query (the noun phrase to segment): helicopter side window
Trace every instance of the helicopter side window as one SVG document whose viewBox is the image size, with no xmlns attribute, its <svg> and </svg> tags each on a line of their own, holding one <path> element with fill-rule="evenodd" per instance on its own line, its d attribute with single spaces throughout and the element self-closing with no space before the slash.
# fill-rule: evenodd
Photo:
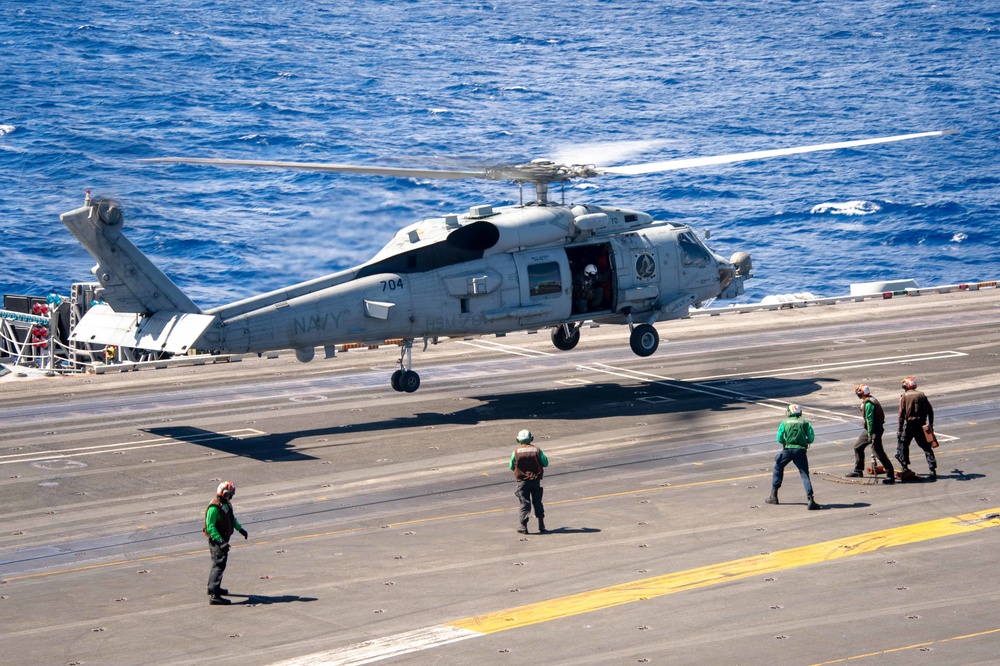
<svg viewBox="0 0 1000 666">
<path fill-rule="evenodd" d="M 543 298 L 549 295 L 561 293 L 562 289 L 559 264 L 555 261 L 530 265 L 527 268 L 529 288 L 529 294 L 532 299 Z"/>
<path fill-rule="evenodd" d="M 710 263 L 711 257 L 707 249 L 688 231 L 678 236 L 678 244 L 681 250 L 683 266 L 691 267 L 704 267 Z"/>
</svg>

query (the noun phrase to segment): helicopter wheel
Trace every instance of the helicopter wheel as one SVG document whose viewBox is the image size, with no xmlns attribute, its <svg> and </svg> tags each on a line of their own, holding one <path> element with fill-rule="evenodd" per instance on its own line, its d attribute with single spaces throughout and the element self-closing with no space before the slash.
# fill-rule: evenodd
<svg viewBox="0 0 1000 666">
<path fill-rule="evenodd" d="M 395 370 L 392 374 L 390 378 L 390 383 L 392 388 L 396 391 L 403 391 L 403 388 L 401 384 L 401 377 L 404 371 L 400 370 Z"/>
<path fill-rule="evenodd" d="M 410 370 L 402 371 L 399 381 L 402 390 L 409 393 L 415 392 L 420 387 L 420 379 L 417 372 Z"/>
<path fill-rule="evenodd" d="M 630 345 L 633 352 L 638 356 L 645 357 L 652 355 L 657 349 L 659 342 L 659 336 L 657 331 L 651 324 L 640 324 L 633 329 L 630 336 Z"/>
<path fill-rule="evenodd" d="M 561 324 L 552 330 L 551 337 L 553 345 L 558 349 L 564 351 L 572 350 L 578 343 L 580 339 L 580 325 Z"/>
</svg>

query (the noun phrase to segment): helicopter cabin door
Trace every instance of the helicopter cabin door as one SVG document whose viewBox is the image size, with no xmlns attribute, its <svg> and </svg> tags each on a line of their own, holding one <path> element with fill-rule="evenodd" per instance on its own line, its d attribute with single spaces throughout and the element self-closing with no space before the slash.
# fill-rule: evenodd
<svg viewBox="0 0 1000 666">
<path fill-rule="evenodd" d="M 537 321 L 542 324 L 557 320 L 564 320 L 570 317 L 572 289 L 572 280 L 565 252 L 562 248 L 547 250 L 530 250 L 513 254 L 516 268 L 520 295 L 520 306 L 512 309 L 510 316 L 517 317 L 523 325 Z"/>
<path fill-rule="evenodd" d="M 574 318 L 589 317 L 594 313 L 604 313 L 613 311 L 616 299 L 616 274 L 614 258 L 609 242 L 590 245 L 565 247 L 573 282 L 573 293 L 572 314 Z"/>
</svg>

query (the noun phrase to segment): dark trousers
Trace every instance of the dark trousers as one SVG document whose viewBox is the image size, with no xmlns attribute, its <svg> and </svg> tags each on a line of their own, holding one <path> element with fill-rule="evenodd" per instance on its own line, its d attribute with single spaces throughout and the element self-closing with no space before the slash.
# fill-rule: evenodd
<svg viewBox="0 0 1000 666">
<path fill-rule="evenodd" d="M 227 565 L 228 555 L 228 550 L 224 551 L 220 545 L 210 541 L 209 545 L 212 562 L 212 566 L 208 581 L 208 591 L 212 594 L 217 594 L 221 587 L 223 575 Z"/>
<path fill-rule="evenodd" d="M 526 525 L 533 505 L 535 517 L 541 520 L 544 516 L 544 510 L 542 502 L 543 489 L 541 486 L 541 481 L 537 479 L 525 479 L 517 482 L 515 496 L 519 499 L 520 505 L 519 517 L 521 525 Z"/>
<path fill-rule="evenodd" d="M 876 433 L 869 436 L 867 432 L 863 431 L 859 436 L 854 446 L 855 460 L 855 466 L 854 471 L 858 473 L 864 473 L 864 451 L 871 442 L 875 454 L 885 469 L 887 477 L 894 478 L 894 469 L 892 464 L 885 452 L 882 441 L 882 433 Z"/>
<path fill-rule="evenodd" d="M 900 461 L 904 468 L 908 468 L 910 463 L 909 450 L 911 441 L 915 441 L 918 446 L 923 450 L 928 464 L 929 472 L 936 472 L 936 458 L 932 447 L 927 441 L 923 428 L 923 424 L 916 421 L 906 421 L 903 428 L 902 433 L 897 446 L 896 459 Z"/>
<path fill-rule="evenodd" d="M 798 469 L 803 482 L 807 497 L 813 497 L 813 489 L 809 475 L 808 463 L 806 450 L 798 448 L 783 448 L 775 458 L 775 464 L 772 477 L 772 488 L 775 493 L 781 487 L 783 479 L 784 469 L 789 463 L 794 463 Z"/>
</svg>

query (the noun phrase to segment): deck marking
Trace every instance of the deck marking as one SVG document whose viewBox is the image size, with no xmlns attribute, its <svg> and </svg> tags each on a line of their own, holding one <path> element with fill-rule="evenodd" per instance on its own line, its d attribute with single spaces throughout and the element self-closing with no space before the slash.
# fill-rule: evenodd
<svg viewBox="0 0 1000 666">
<path fill-rule="evenodd" d="M 786 570 L 871 553 L 883 549 L 968 533 L 1000 525 L 1000 507 L 979 512 L 950 517 L 867 533 L 629 582 L 467 618 L 280 662 L 281 666 L 314 666 L 364 664 L 409 654 L 481 635 L 492 634 L 676 593 Z M 449 633 L 448 628 L 461 630 L 467 633 Z"/>
<path fill-rule="evenodd" d="M 984 636 L 1000 632 L 1000 628 L 980 632 L 958 636 L 893 648 L 889 648 L 884 650 L 833 660 L 821 662 L 811 665 L 814 666 L 827 666 L 833 664 L 839 664 L 854 660 L 880 656 L 897 652 L 917 649 L 928 646 L 937 645 L 959 640 Z"/>
</svg>

